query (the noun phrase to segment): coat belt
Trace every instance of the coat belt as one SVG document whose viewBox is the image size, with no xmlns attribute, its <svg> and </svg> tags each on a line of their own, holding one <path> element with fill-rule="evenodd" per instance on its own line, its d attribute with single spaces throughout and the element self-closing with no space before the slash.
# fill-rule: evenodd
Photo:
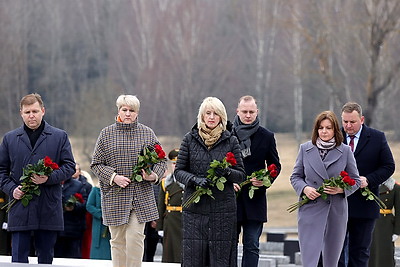
<svg viewBox="0 0 400 267">
<path fill-rule="evenodd" d="M 380 214 L 392 214 L 392 210 L 390 209 L 380 209 Z"/>
<path fill-rule="evenodd" d="M 166 206 L 166 210 L 170 212 L 171 211 L 177 211 L 182 212 L 182 206 Z"/>
</svg>

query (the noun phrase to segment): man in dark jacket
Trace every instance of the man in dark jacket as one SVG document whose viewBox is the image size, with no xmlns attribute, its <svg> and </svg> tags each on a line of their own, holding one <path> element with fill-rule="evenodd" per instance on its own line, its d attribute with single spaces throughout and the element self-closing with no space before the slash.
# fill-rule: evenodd
<svg viewBox="0 0 400 267">
<path fill-rule="evenodd" d="M 342 267 L 346 266 L 351 267 L 367 267 L 372 239 L 372 234 L 376 219 L 379 218 L 379 206 L 373 201 L 369 200 L 361 194 L 367 186 L 375 195 L 379 196 L 379 185 L 385 181 L 393 174 L 395 167 L 393 156 L 383 132 L 367 127 L 364 123 L 364 118 L 361 107 L 358 103 L 348 102 L 342 108 L 342 118 L 344 142 L 352 147 L 358 170 L 360 175 L 361 183 L 360 189 L 353 194 L 348 198 L 349 216 L 347 226 L 347 236 L 341 258 L 338 266 Z"/>
<path fill-rule="evenodd" d="M 12 234 L 12 262 L 19 262 L 28 263 L 28 256 L 30 249 L 31 234 L 33 233 L 35 248 L 39 264 L 51 264 L 54 256 L 54 246 L 58 231 L 63 231 L 63 212 L 61 196 L 61 182 L 71 176 L 75 170 L 75 165 L 70 143 L 66 132 L 51 126 L 43 120 L 45 109 L 40 94 L 29 94 L 22 98 L 20 104 L 20 112 L 24 125 L 6 134 L 0 147 L 0 189 L 10 196 L 10 200 L 17 200 L 9 211 L 8 222 L 8 229 Z M 31 174 L 29 181 L 38 186 L 41 195 L 33 194 L 27 205 L 23 205 L 22 201 L 18 201 L 28 192 L 23 193 L 20 178 L 23 174 L 23 170 L 29 164 L 36 164 L 47 156 L 60 167 L 52 171 L 50 175 Z"/>
<path fill-rule="evenodd" d="M 268 165 L 275 164 L 280 171 L 281 167 L 275 141 L 274 134 L 263 127 L 259 126 L 258 111 L 256 100 L 251 96 L 242 96 L 239 101 L 236 116 L 234 122 L 233 134 L 239 139 L 245 170 L 248 176 L 254 172 L 266 168 L 266 164 Z M 255 178 L 252 178 L 252 184 L 246 185 L 242 188 L 237 199 L 237 206 L 238 234 L 243 229 L 242 235 L 243 249 L 242 266 L 258 266 L 259 252 L 259 239 L 261 235 L 263 227 L 263 223 L 267 221 L 266 187 L 259 181 Z M 254 191 L 253 199 L 249 197 L 249 189 L 251 185 L 259 187 L 259 189 Z M 241 188 L 235 184 L 235 190 L 237 191 Z"/>
</svg>

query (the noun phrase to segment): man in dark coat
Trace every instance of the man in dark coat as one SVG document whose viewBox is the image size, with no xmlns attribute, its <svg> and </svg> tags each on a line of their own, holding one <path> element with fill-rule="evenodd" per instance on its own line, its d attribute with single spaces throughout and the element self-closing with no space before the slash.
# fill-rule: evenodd
<svg viewBox="0 0 400 267">
<path fill-rule="evenodd" d="M 54 245 L 56 241 L 57 231 L 63 231 L 63 215 L 61 187 L 61 182 L 71 176 L 75 171 L 75 165 L 70 143 L 66 132 L 50 125 L 42 119 L 45 113 L 43 102 L 39 94 L 29 94 L 22 98 L 20 104 L 20 112 L 24 125 L 6 134 L 0 147 L 0 189 L 10 196 L 10 200 L 15 199 L 15 204 L 10 208 L 8 219 L 8 230 L 12 232 L 12 261 L 28 263 L 28 256 L 30 248 L 31 233 L 33 232 L 35 248 L 39 264 L 51 264 L 54 256 Z M 34 174 L 30 178 L 33 183 L 39 186 L 40 196 L 34 195 L 26 207 L 19 201 L 25 193 L 21 189 L 20 178 L 23 174 L 23 169 L 29 164 L 35 164 L 47 156 L 60 167 L 53 171 L 49 176 Z"/>
<path fill-rule="evenodd" d="M 281 167 L 275 141 L 274 134 L 263 127 L 259 126 L 258 111 L 256 100 L 251 96 L 242 96 L 239 101 L 236 116 L 234 122 L 233 134 L 239 139 L 245 170 L 248 176 L 254 172 L 266 168 L 266 164 L 268 165 L 275 164 L 280 171 Z M 243 249 L 242 266 L 258 266 L 259 252 L 259 239 L 261 235 L 263 227 L 263 223 L 267 221 L 267 211 L 266 188 L 262 183 L 255 178 L 252 178 L 252 183 L 243 187 L 237 198 L 237 206 L 238 234 L 242 231 Z M 249 189 L 252 184 L 260 189 L 254 191 L 254 195 L 251 200 L 249 196 Z M 236 190 L 240 189 L 238 185 L 234 185 Z"/>
<path fill-rule="evenodd" d="M 349 144 L 353 149 L 354 156 L 356 160 L 360 176 L 361 182 L 360 189 L 348 197 L 349 216 L 347 226 L 347 236 L 341 258 L 338 267 L 367 267 L 369 257 L 373 231 L 376 219 L 379 218 L 379 207 L 375 201 L 368 200 L 362 193 L 365 187 L 368 187 L 375 195 L 379 195 L 379 185 L 385 181 L 394 173 L 395 167 L 395 163 L 384 133 L 366 126 L 363 118 L 361 105 L 353 102 L 348 102 L 342 108 L 342 120 L 344 143 Z"/>
</svg>

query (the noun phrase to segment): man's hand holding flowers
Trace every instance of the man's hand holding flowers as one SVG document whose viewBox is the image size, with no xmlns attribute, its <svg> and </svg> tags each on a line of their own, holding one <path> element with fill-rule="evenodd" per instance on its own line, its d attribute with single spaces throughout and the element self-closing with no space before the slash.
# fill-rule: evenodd
<svg viewBox="0 0 400 267">
<path fill-rule="evenodd" d="M 380 209 L 385 209 L 387 208 L 384 202 L 369 189 L 368 185 L 368 181 L 366 177 L 364 176 L 360 176 L 361 183 L 360 188 L 361 194 L 366 197 L 367 200 L 374 200 L 378 205 Z"/>
<path fill-rule="evenodd" d="M 41 184 L 45 183 L 48 179 L 48 176 L 47 175 L 43 175 L 33 174 L 31 178 L 32 182 L 35 184 Z"/>
<path fill-rule="evenodd" d="M 249 188 L 249 197 L 252 199 L 254 195 L 255 190 L 262 186 L 269 188 L 274 180 L 275 180 L 279 173 L 279 172 L 275 164 L 270 164 L 272 165 L 268 165 L 266 169 L 262 169 L 254 172 L 250 175 L 248 176 L 246 181 L 242 182 L 240 185 L 234 184 L 234 191 L 239 192 L 243 186 L 247 185 L 248 184 L 252 184 Z"/>
<path fill-rule="evenodd" d="M 22 185 L 20 185 L 14 189 L 13 194 L 13 198 L 18 200 L 22 198 L 25 193 L 20 189 L 22 189 Z"/>
<path fill-rule="evenodd" d="M 21 184 L 16 187 L 13 192 L 13 198 L 15 198 L 1 208 L 3 209 L 6 208 L 8 212 L 17 200 L 21 200 L 23 206 L 26 207 L 36 194 L 36 196 L 40 196 L 40 189 L 38 185 L 45 183 L 48 179 L 49 175 L 55 170 L 59 169 L 58 163 L 53 162 L 47 155 L 45 158 L 41 159 L 35 164 L 30 164 L 26 165 L 23 169 L 23 174 L 20 178 Z"/>
</svg>

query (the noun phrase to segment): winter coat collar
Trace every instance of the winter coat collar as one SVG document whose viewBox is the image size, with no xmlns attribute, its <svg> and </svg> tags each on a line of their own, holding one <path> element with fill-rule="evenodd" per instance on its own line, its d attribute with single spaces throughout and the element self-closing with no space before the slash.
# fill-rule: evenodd
<svg viewBox="0 0 400 267">
<path fill-rule="evenodd" d="M 322 161 L 318 151 L 318 148 L 310 142 L 308 142 L 306 147 L 304 151 L 310 155 L 309 159 L 315 163 L 310 165 L 318 175 L 325 179 L 329 176 L 327 172 L 327 169 L 333 164 L 339 160 L 343 153 L 343 144 L 340 145 L 336 147 L 329 151 L 329 152 L 325 158 L 324 161 Z"/>
<path fill-rule="evenodd" d="M 132 123 L 124 123 L 116 121 L 116 126 L 117 130 L 125 131 L 129 131 L 136 130 L 138 126 L 138 121 L 137 119 Z"/>
<path fill-rule="evenodd" d="M 36 142 L 35 147 L 33 148 L 32 149 L 31 144 L 28 135 L 25 130 L 23 125 L 20 127 L 16 129 L 16 136 L 19 137 L 28 148 L 33 150 L 37 147 L 46 139 L 48 135 L 52 135 L 52 133 L 51 126 L 45 121 L 44 120 L 45 125 L 43 130 L 40 136 Z"/>
<path fill-rule="evenodd" d="M 192 128 L 190 133 L 191 133 L 192 136 L 205 147 L 208 149 L 204 142 L 200 136 L 199 134 L 199 130 L 196 123 Z M 229 131 L 226 130 L 221 133 L 221 136 L 215 144 L 210 147 L 214 147 L 224 140 L 230 138 L 231 134 Z"/>
</svg>

